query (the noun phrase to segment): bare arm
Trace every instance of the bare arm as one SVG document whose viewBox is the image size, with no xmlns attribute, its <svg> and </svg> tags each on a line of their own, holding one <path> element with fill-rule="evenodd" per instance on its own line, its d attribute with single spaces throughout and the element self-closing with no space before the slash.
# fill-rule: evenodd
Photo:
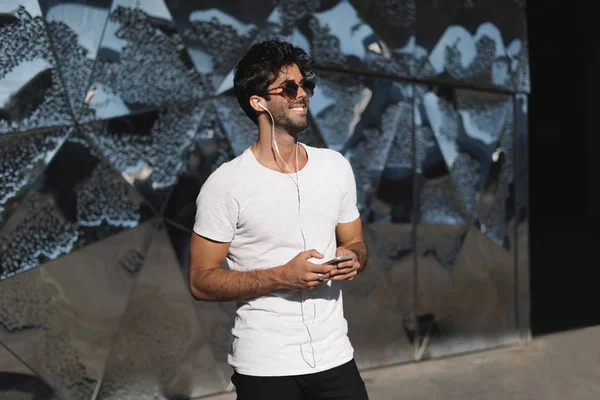
<svg viewBox="0 0 600 400">
<path fill-rule="evenodd" d="M 360 217 L 354 221 L 347 223 L 341 223 L 337 225 L 336 230 L 337 241 L 339 246 L 336 252 L 336 256 L 351 255 L 353 259 L 346 262 L 339 263 L 336 270 L 330 272 L 330 279 L 335 280 L 352 280 L 356 275 L 364 270 L 368 262 L 368 250 L 364 239 L 361 220 Z"/>
<path fill-rule="evenodd" d="M 213 241 L 193 233 L 190 246 L 189 283 L 192 295 L 196 300 L 217 301 L 223 301 L 244 300 L 258 297 L 279 289 L 310 290 L 319 284 L 318 273 L 327 273 L 336 266 L 324 266 L 311 263 L 306 260 L 313 257 L 322 259 L 323 255 L 314 250 L 309 250 L 301 253 L 284 265 L 269 269 L 254 271 L 238 271 L 223 269 L 221 265 L 228 253 L 230 244 L 226 243 Z"/>
</svg>

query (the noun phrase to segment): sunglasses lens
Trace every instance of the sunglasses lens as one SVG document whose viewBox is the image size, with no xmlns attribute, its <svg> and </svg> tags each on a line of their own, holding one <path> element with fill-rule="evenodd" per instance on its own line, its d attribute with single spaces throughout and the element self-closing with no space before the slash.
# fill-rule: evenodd
<svg viewBox="0 0 600 400">
<path fill-rule="evenodd" d="M 291 101 L 296 99 L 298 94 L 298 85 L 292 82 L 288 82 L 283 88 L 283 93 L 287 100 Z"/>
<path fill-rule="evenodd" d="M 298 95 L 298 91 L 299 87 L 296 83 L 292 82 L 288 82 L 282 86 L 283 91 L 282 92 L 283 95 L 288 101 L 292 101 L 296 99 Z M 314 93 L 315 83 L 311 81 L 305 81 L 302 83 L 302 87 L 308 97 L 312 97 Z"/>
<path fill-rule="evenodd" d="M 314 95 L 315 83 L 311 81 L 310 81 L 304 81 L 302 86 L 308 97 L 312 97 L 313 93 Z"/>
</svg>

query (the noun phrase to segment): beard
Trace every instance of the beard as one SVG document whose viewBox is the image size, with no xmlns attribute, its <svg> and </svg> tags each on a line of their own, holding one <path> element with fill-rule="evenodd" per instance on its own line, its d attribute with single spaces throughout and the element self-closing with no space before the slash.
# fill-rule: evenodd
<svg viewBox="0 0 600 400">
<path fill-rule="evenodd" d="M 303 120 L 298 120 L 293 118 L 289 110 L 292 105 L 291 103 L 290 105 L 279 107 L 271 111 L 275 124 L 275 128 L 281 130 L 285 131 L 290 134 L 294 135 L 306 129 L 308 124 L 308 115 L 305 116 Z"/>
</svg>

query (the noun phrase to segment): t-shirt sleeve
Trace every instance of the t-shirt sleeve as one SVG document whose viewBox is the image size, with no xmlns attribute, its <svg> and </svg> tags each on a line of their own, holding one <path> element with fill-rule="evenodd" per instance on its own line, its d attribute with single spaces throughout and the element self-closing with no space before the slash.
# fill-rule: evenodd
<svg viewBox="0 0 600 400">
<path fill-rule="evenodd" d="M 230 192 L 228 184 L 217 176 L 210 176 L 201 189 L 196 201 L 197 210 L 193 230 L 199 235 L 218 242 L 231 242 L 235 235 L 238 217 L 239 206 L 237 202 Z"/>
<path fill-rule="evenodd" d="M 338 223 L 347 223 L 356 220 L 360 215 L 357 206 L 357 200 L 356 183 L 354 174 L 351 165 L 347 159 L 342 156 L 343 159 L 341 164 L 341 180 L 343 191 L 340 212 L 338 220 Z"/>
</svg>

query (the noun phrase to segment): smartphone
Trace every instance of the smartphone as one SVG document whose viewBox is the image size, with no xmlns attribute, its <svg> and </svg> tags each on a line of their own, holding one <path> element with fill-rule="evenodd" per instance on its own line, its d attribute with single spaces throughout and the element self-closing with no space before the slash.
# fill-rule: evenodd
<svg viewBox="0 0 600 400">
<path fill-rule="evenodd" d="M 323 263 L 325 265 L 333 265 L 346 261 L 352 260 L 352 256 L 340 256 Z"/>
</svg>

